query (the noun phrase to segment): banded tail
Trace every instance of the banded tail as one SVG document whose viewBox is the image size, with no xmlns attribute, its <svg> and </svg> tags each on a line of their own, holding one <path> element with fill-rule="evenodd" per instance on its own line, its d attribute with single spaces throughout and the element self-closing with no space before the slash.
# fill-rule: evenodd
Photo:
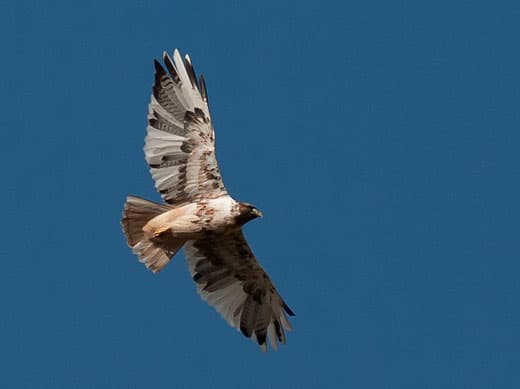
<svg viewBox="0 0 520 389">
<path fill-rule="evenodd" d="M 172 257 L 178 252 L 185 242 L 184 240 L 172 239 L 160 239 L 152 233 L 143 229 L 149 221 L 155 217 L 172 209 L 169 206 L 156 203 L 140 198 L 132 196 L 127 196 L 126 202 L 124 208 L 122 221 L 121 221 L 124 233 L 126 237 L 128 245 L 132 248 L 133 253 L 139 257 L 139 261 L 145 264 L 146 267 L 155 273 L 160 272 L 169 262 Z"/>
</svg>

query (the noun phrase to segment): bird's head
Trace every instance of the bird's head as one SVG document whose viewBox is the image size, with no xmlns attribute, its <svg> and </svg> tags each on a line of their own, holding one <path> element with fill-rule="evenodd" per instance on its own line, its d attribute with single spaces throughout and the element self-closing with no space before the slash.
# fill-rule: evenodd
<svg viewBox="0 0 520 389">
<path fill-rule="evenodd" d="M 263 217 L 263 213 L 254 206 L 250 204 L 242 202 L 240 202 L 239 205 L 238 209 L 239 213 L 237 217 L 236 218 L 238 225 L 242 225 L 254 219 L 259 217 Z"/>
</svg>

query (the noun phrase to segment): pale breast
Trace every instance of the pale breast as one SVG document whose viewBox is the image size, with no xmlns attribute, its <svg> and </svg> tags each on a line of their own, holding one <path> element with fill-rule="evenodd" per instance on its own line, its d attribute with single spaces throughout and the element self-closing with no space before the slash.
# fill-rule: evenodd
<svg viewBox="0 0 520 389">
<path fill-rule="evenodd" d="M 200 218 L 200 221 L 204 228 L 208 230 L 218 231 L 227 228 L 234 223 L 234 218 L 238 204 L 229 196 L 225 196 L 218 198 L 205 200 L 198 204 L 197 214 Z"/>
</svg>

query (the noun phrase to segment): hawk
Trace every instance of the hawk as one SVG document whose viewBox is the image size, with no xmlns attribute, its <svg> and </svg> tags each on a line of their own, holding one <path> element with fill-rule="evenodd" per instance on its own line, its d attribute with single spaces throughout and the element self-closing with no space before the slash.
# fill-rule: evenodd
<svg viewBox="0 0 520 389">
<path fill-rule="evenodd" d="M 172 59 L 168 53 L 163 54 L 164 68 L 156 59 L 153 91 L 149 107 L 147 133 L 145 140 L 144 153 L 157 189 L 166 204 L 160 204 L 132 196 L 127 197 L 123 212 L 122 225 L 128 244 L 143 264 L 154 273 L 160 272 L 183 246 L 188 266 L 200 296 L 216 309 L 229 324 L 257 343 L 265 352 L 267 338 L 273 349 L 277 349 L 278 343 L 286 343 L 285 330 L 291 330 L 287 315 L 295 315 L 277 291 L 268 275 L 257 261 L 242 232 L 242 226 L 263 214 L 251 204 L 237 201 L 229 195 L 223 183 L 215 154 L 215 136 L 210 114 L 205 80 L 202 75 L 197 79 L 192 63 L 188 54 L 183 59 L 176 49 Z"/>
</svg>

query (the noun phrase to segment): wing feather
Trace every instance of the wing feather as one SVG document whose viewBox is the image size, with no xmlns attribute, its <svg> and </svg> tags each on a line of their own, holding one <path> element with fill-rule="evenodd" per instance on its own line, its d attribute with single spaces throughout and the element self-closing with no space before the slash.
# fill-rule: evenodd
<svg viewBox="0 0 520 389">
<path fill-rule="evenodd" d="M 173 63 L 173 61 L 167 52 L 163 52 L 163 61 L 169 72 L 171 77 L 175 84 L 177 84 L 178 83 L 180 79 Z"/>
<path fill-rule="evenodd" d="M 230 325 L 240 330 L 245 336 L 254 340 L 264 350 L 268 339 L 273 349 L 277 349 L 278 342 L 285 343 L 285 335 L 284 330 L 290 330 L 291 326 L 285 314 L 294 315 L 278 293 L 269 277 L 256 260 L 241 230 L 225 234 L 211 233 L 201 240 L 187 242 L 185 246 L 187 261 L 193 278 L 197 285 L 197 289 L 202 298 L 215 308 Z"/>
<path fill-rule="evenodd" d="M 191 83 L 192 87 L 198 89 L 199 91 L 199 87 L 197 83 L 197 80 L 194 68 L 191 62 L 191 60 L 188 54 L 186 54 L 185 57 L 184 64 Z"/>
<path fill-rule="evenodd" d="M 162 56 L 167 72 L 157 60 L 154 61 L 155 73 L 151 100 L 149 108 L 147 133 L 144 150 L 156 188 L 162 196 L 164 201 L 171 204 L 178 204 L 204 198 L 216 198 L 227 194 L 220 172 L 215 154 L 215 142 L 214 131 L 209 111 L 206 84 L 201 75 L 199 85 L 193 65 L 189 56 L 183 60 L 178 50 L 174 50 L 173 59 L 165 52 Z"/>
</svg>

